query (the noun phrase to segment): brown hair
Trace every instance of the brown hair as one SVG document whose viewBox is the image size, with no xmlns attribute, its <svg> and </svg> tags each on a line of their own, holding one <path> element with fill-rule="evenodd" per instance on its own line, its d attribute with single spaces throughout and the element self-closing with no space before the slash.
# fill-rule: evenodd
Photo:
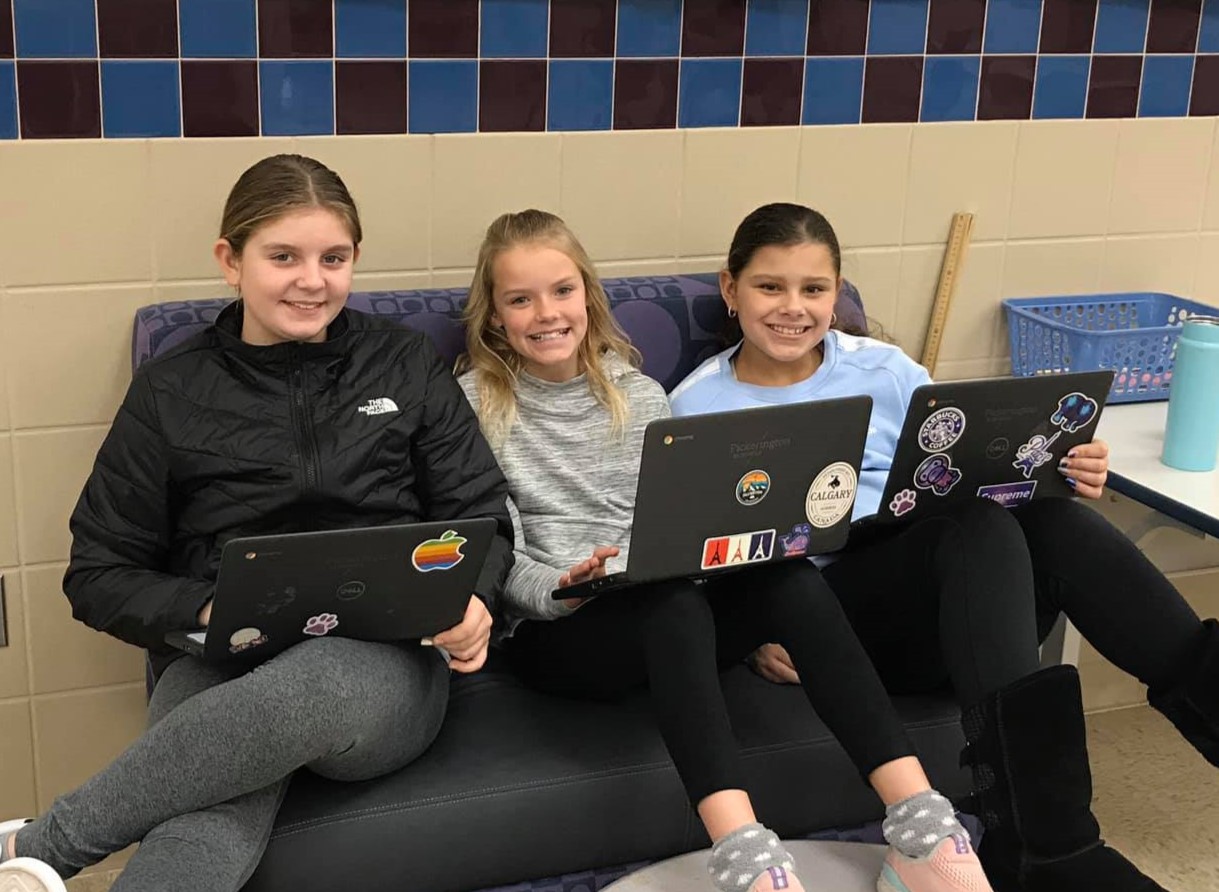
<svg viewBox="0 0 1219 892">
<path fill-rule="evenodd" d="M 261 226 L 293 211 L 311 208 L 325 208 L 340 217 L 346 225 L 354 244 L 358 246 L 362 239 L 362 230 L 356 205 L 339 175 L 314 159 L 296 154 L 279 154 L 262 159 L 243 172 L 229 193 L 222 216 L 220 237 L 228 242 L 234 254 L 240 256 L 249 238 Z"/>
<path fill-rule="evenodd" d="M 494 326 L 494 263 L 500 254 L 519 245 L 540 244 L 559 250 L 574 262 L 584 283 L 588 329 L 578 349 L 579 362 L 594 396 L 611 414 L 614 433 L 623 431 L 629 412 L 626 397 L 607 371 L 603 360 L 613 355 L 636 367 L 641 359 L 611 314 L 608 298 L 585 249 L 560 217 L 541 210 L 532 209 L 501 215 L 489 225 L 482 243 L 464 313 L 467 351 L 458 361 L 458 373 L 474 370 L 479 398 L 478 412 L 485 435 L 495 446 L 503 442 L 511 428 L 516 412 L 515 385 L 524 363 L 499 328 Z"/>
</svg>

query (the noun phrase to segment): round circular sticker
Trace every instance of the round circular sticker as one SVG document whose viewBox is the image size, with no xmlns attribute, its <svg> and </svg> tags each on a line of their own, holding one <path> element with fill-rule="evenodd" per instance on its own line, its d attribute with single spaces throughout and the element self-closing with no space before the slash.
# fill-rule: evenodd
<svg viewBox="0 0 1219 892">
<path fill-rule="evenodd" d="M 953 407 L 945 407 L 934 412 L 925 419 L 918 432 L 918 443 L 925 452 L 940 452 L 951 448 L 961 438 L 966 426 L 966 416 L 960 409 Z"/>
<path fill-rule="evenodd" d="M 828 528 L 837 523 L 850 512 L 857 488 L 857 476 L 853 466 L 844 462 L 835 462 L 826 467 L 818 474 L 809 488 L 806 498 L 806 515 L 808 520 L 815 528 Z"/>
<path fill-rule="evenodd" d="M 736 487 L 736 498 L 742 505 L 751 506 L 757 504 L 765 497 L 769 490 L 771 482 L 769 475 L 763 470 L 757 469 L 749 472 L 740 478 Z"/>
</svg>

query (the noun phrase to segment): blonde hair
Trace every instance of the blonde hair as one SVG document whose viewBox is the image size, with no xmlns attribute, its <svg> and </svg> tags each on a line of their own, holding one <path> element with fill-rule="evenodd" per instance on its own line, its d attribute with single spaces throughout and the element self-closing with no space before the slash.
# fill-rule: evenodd
<svg viewBox="0 0 1219 892">
<path fill-rule="evenodd" d="M 545 211 L 530 209 L 501 215 L 489 225 L 481 246 L 464 314 L 467 351 L 458 361 L 457 372 L 474 371 L 479 402 L 478 415 L 485 435 L 493 445 L 503 444 L 516 418 L 516 384 L 524 363 L 519 354 L 512 348 L 502 330 L 492 324 L 494 305 L 494 262 L 504 252 L 520 245 L 543 245 L 564 253 L 578 268 L 584 285 L 588 323 L 586 334 L 578 348 L 579 364 L 597 401 L 611 413 L 613 434 L 622 435 L 630 412 L 626 396 L 608 372 L 606 360 L 613 356 L 637 368 L 641 358 L 613 317 L 607 296 L 584 248 L 562 219 Z"/>
</svg>

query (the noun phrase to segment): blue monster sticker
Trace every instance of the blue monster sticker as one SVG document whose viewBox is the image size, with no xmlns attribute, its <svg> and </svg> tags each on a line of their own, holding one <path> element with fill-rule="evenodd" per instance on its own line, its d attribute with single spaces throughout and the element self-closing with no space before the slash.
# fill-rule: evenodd
<svg viewBox="0 0 1219 892">
<path fill-rule="evenodd" d="M 960 471 L 952 466 L 950 457 L 946 454 L 936 454 L 927 457 L 916 469 L 913 482 L 918 489 L 930 490 L 937 496 L 947 495 L 959 481 L 962 475 Z"/>
<path fill-rule="evenodd" d="M 1094 420 L 1098 413 L 1098 402 L 1079 392 L 1073 392 L 1059 399 L 1058 408 L 1050 418 L 1051 423 L 1061 428 L 1064 432 L 1073 433 L 1085 427 Z"/>
</svg>

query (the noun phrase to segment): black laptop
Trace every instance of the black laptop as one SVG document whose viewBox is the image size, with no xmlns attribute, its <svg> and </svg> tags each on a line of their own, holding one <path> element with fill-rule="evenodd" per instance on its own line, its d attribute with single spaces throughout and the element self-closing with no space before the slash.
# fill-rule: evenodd
<svg viewBox="0 0 1219 892">
<path fill-rule="evenodd" d="M 1046 496 L 1071 496 L 1074 492 L 1057 469 L 1059 460 L 1073 447 L 1092 440 L 1113 379 L 1112 370 L 1043 376 L 937 383 L 920 386 L 912 395 L 877 515 L 858 522 L 914 520 L 954 500 L 973 497 L 989 498 L 1008 508 Z"/>
<path fill-rule="evenodd" d="M 209 627 L 199 630 L 169 633 L 166 643 L 210 661 L 262 661 L 303 640 L 330 635 L 373 641 L 407 640 L 433 635 L 461 622 L 489 550 L 496 524 L 492 518 L 477 518 L 435 522 L 240 538 L 227 542 L 222 552 Z"/>
<path fill-rule="evenodd" d="M 626 570 L 553 591 L 554 599 L 587 597 L 650 582 L 681 577 L 697 578 L 760 563 L 838 551 L 846 541 L 872 405 L 871 397 L 861 396 L 657 420 L 648 425 L 645 433 Z"/>
</svg>

